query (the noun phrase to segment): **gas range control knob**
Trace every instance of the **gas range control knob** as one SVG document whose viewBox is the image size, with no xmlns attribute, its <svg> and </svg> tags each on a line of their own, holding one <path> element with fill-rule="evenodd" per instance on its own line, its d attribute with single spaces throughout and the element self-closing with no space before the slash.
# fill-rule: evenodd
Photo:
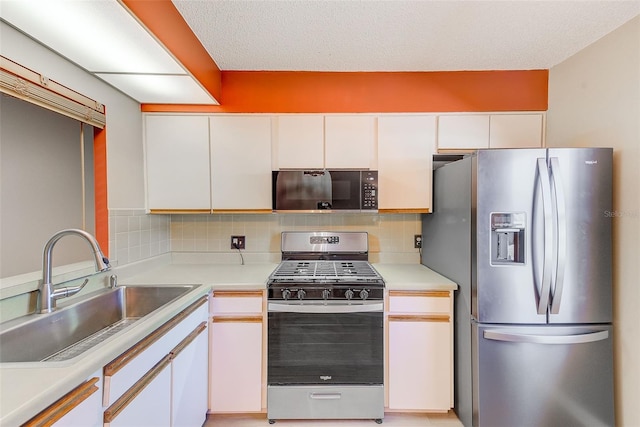
<svg viewBox="0 0 640 427">
<path fill-rule="evenodd" d="M 367 299 L 369 295 L 369 291 L 368 291 L 365 289 L 364 289 L 360 291 L 360 297 L 362 300 L 366 300 Z"/>
<path fill-rule="evenodd" d="M 352 299 L 354 295 L 354 291 L 350 289 L 349 288 L 346 292 L 345 290 L 345 296 L 347 300 L 351 300 Z"/>
<path fill-rule="evenodd" d="M 304 290 L 300 289 L 297 293 L 297 297 L 300 301 L 301 300 L 305 297 L 306 293 Z"/>
<path fill-rule="evenodd" d="M 288 289 L 284 289 L 282 292 L 282 297 L 284 300 L 288 300 L 291 296 L 291 291 Z"/>
<path fill-rule="evenodd" d="M 325 300 L 329 299 L 330 293 L 331 293 L 329 289 L 324 289 L 322 292 L 322 298 Z"/>
</svg>

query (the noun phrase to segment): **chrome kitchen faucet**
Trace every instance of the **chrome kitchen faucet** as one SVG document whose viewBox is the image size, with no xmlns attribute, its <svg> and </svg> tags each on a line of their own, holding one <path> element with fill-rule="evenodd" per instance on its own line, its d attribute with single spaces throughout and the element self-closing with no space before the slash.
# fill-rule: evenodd
<svg viewBox="0 0 640 427">
<path fill-rule="evenodd" d="M 36 310 L 37 313 L 48 313 L 53 312 L 56 308 L 56 300 L 74 295 L 80 291 L 87 283 L 87 278 L 81 285 L 70 287 L 59 288 L 54 290 L 52 282 L 52 256 L 53 248 L 59 239 L 67 235 L 77 235 L 83 238 L 88 242 L 92 249 L 96 265 L 96 272 L 102 272 L 110 269 L 109 261 L 103 254 L 94 236 L 87 232 L 79 229 L 66 229 L 58 232 L 51 237 L 44 247 L 43 256 L 43 278 L 39 290 L 38 306 Z"/>
</svg>

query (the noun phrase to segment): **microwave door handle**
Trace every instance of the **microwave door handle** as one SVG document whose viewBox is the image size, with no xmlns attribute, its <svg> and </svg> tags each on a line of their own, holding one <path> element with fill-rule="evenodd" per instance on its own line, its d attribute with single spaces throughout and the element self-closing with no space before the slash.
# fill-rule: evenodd
<svg viewBox="0 0 640 427">
<path fill-rule="evenodd" d="M 542 197 L 544 220 L 544 259 L 542 280 L 537 310 L 538 314 L 546 314 L 549 302 L 551 278 L 551 271 L 553 260 L 553 254 L 551 248 L 553 235 L 552 220 L 553 217 L 552 212 L 551 189 L 548 169 L 545 158 L 537 158 L 537 164 L 538 174 L 542 190 Z"/>
<path fill-rule="evenodd" d="M 557 227 L 556 243 L 557 247 L 557 265 L 555 285 L 555 289 L 553 293 L 550 314 L 559 314 L 560 305 L 563 292 L 564 277 L 566 266 L 566 236 L 567 232 L 565 199 L 562 179 L 560 171 L 559 161 L 557 157 L 550 158 L 551 166 L 551 174 L 554 184 L 556 201 Z"/>
</svg>

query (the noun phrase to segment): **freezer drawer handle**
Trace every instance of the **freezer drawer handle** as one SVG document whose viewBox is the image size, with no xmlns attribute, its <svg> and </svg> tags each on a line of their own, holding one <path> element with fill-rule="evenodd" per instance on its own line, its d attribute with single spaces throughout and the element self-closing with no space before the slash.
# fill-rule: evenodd
<svg viewBox="0 0 640 427">
<path fill-rule="evenodd" d="M 575 344 L 595 342 L 607 339 L 609 336 L 609 331 L 599 331 L 585 334 L 567 335 L 540 335 L 524 334 L 512 332 L 507 332 L 496 330 L 485 330 L 483 336 L 486 339 L 500 341 L 524 343 L 545 344 Z"/>
<path fill-rule="evenodd" d="M 319 400 L 338 400 L 342 398 L 341 393 L 310 393 L 309 395 L 310 399 Z"/>
</svg>

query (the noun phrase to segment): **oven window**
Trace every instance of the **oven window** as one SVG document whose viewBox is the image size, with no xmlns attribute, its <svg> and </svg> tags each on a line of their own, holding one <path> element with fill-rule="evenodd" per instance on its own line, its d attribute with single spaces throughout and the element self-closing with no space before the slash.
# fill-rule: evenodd
<svg viewBox="0 0 640 427">
<path fill-rule="evenodd" d="M 269 312 L 268 317 L 268 381 L 269 385 L 300 384 L 383 384 L 383 316 L 382 312 L 372 313 L 344 313 L 338 314 Z"/>
</svg>

